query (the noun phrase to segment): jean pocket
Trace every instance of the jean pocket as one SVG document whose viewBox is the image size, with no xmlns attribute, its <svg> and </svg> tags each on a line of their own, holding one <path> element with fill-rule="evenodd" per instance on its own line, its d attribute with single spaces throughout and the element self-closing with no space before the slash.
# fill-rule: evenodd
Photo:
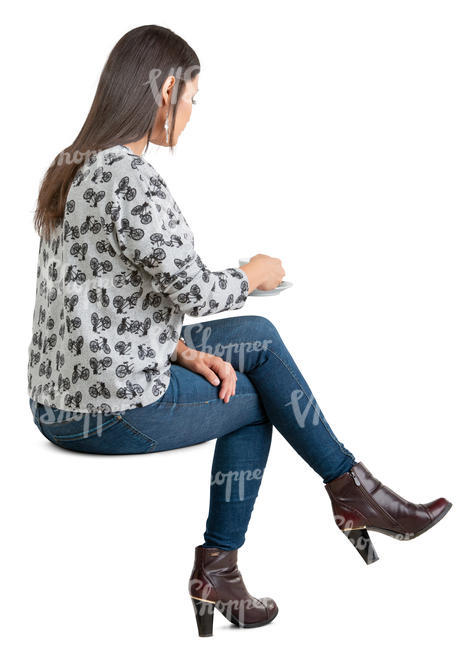
<svg viewBox="0 0 473 650">
<path fill-rule="evenodd" d="M 50 406 L 39 405 L 37 416 L 39 419 L 40 427 L 44 434 L 53 437 L 55 441 L 71 441 L 92 438 L 92 437 L 101 436 L 104 431 L 116 421 L 115 417 L 109 414 L 100 413 L 96 414 L 66 411 L 50 407 Z"/>
<path fill-rule="evenodd" d="M 156 451 L 156 442 L 125 421 L 120 413 L 102 413 L 94 414 L 78 412 L 64 411 L 30 401 L 30 405 L 36 424 L 46 438 L 64 449 L 100 454 L 128 454 L 145 453 Z"/>
</svg>

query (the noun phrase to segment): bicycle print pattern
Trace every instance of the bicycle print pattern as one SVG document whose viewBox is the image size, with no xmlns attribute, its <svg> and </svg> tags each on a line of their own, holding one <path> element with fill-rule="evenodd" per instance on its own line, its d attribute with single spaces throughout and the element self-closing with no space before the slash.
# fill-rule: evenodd
<svg viewBox="0 0 473 650">
<path fill-rule="evenodd" d="M 40 238 L 37 269 L 36 298 L 28 360 L 28 395 L 34 400 L 56 408 L 81 412 L 113 412 L 145 406 L 163 396 L 169 384 L 172 360 L 185 315 L 199 317 L 243 306 L 249 293 L 248 278 L 242 270 L 234 267 L 214 272 L 209 270 L 194 249 L 194 235 L 164 180 L 148 162 L 122 144 L 91 154 L 75 175 L 68 193 L 63 221 L 55 229 L 50 241 Z"/>
</svg>

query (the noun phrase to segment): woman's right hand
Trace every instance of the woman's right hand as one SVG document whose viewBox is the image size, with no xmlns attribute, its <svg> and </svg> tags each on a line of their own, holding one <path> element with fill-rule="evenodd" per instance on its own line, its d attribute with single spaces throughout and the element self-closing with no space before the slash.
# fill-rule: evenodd
<svg viewBox="0 0 473 650">
<path fill-rule="evenodd" d="M 285 271 L 282 266 L 281 259 L 262 254 L 258 254 L 250 258 L 249 263 L 241 267 L 246 273 L 248 277 L 250 285 L 249 294 L 255 289 L 266 291 L 276 288 L 280 283 L 285 274 Z"/>
</svg>

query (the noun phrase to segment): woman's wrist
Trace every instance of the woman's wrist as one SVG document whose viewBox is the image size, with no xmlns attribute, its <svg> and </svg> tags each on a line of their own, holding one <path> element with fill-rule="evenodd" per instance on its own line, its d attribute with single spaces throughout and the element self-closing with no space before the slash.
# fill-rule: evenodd
<svg viewBox="0 0 473 650">
<path fill-rule="evenodd" d="M 180 338 L 176 347 L 174 355 L 175 357 L 175 362 L 179 365 L 187 365 L 191 362 L 198 358 L 201 353 L 193 348 L 186 345 L 183 339 L 184 338 Z"/>
<path fill-rule="evenodd" d="M 265 279 L 265 272 L 262 264 L 258 260 L 254 260 L 249 262 L 249 263 L 239 267 L 239 268 L 245 272 L 248 278 L 249 288 L 249 293 L 256 289 Z"/>
<path fill-rule="evenodd" d="M 172 356 L 172 361 L 176 362 L 174 363 L 179 363 L 179 359 L 181 359 L 183 354 L 187 348 L 186 344 L 182 338 L 179 338 L 176 347 Z"/>
</svg>

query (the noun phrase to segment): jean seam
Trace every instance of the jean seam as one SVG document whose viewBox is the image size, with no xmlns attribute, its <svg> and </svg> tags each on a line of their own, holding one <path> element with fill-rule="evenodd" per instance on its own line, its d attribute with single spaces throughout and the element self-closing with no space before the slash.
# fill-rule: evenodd
<svg viewBox="0 0 473 650">
<path fill-rule="evenodd" d="M 213 399 L 194 402 L 171 402 L 166 401 L 161 403 L 171 406 L 177 406 L 175 407 L 184 406 L 193 406 L 207 404 L 215 402 L 224 401 L 220 398 L 211 398 Z M 250 393 L 242 393 L 231 396 L 230 401 L 235 398 L 248 397 L 253 397 L 257 395 L 257 392 L 252 392 Z"/>
<path fill-rule="evenodd" d="M 93 435 L 81 436 L 75 438 L 59 437 L 52 433 L 50 433 L 51 437 L 59 444 L 63 442 L 74 442 L 79 440 L 88 438 L 101 437 L 97 434 L 97 429 L 93 432 Z M 102 432 L 107 430 L 114 424 L 119 421 L 118 418 L 114 417 L 114 420 L 109 422 L 107 426 L 102 428 Z"/>
<path fill-rule="evenodd" d="M 122 416 L 119 417 L 121 418 L 117 418 L 117 421 L 122 421 L 131 431 L 134 435 L 138 437 L 140 436 L 152 445 L 151 448 L 152 449 L 156 448 L 158 442 L 154 440 L 132 425 Z"/>
<path fill-rule="evenodd" d="M 315 407 L 311 398 L 307 394 L 303 387 L 300 383 L 298 379 L 293 373 L 291 369 L 269 346 L 267 350 L 276 357 L 285 367 L 292 376 L 308 400 L 310 404 L 316 413 Z M 340 451 L 350 458 L 354 458 L 352 453 L 347 450 L 343 449 L 341 443 L 333 433 L 327 426 L 323 418 L 321 418 L 319 413 L 316 414 L 319 416 L 319 421 L 321 421 L 327 433 L 330 435 L 334 442 L 338 444 Z M 312 394 L 312 396 L 315 401 L 315 398 Z"/>
<path fill-rule="evenodd" d="M 52 422 L 47 424 L 47 426 L 56 426 L 69 423 L 72 422 L 79 421 L 75 418 L 67 418 L 69 419 L 64 419 L 66 420 Z"/>
</svg>

